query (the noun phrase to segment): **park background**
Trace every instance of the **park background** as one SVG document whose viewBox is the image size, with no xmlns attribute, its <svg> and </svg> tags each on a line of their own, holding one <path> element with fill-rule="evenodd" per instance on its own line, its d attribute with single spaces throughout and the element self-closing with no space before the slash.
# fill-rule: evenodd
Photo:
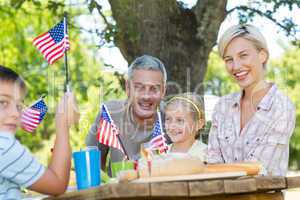
<svg viewBox="0 0 300 200">
<path fill-rule="evenodd" d="M 300 0 L 294 0 L 194 0 L 85 0 L 68 0 L 64 1 L 44 0 L 0 0 L 0 64 L 10 67 L 23 75 L 29 90 L 26 100 L 28 106 L 43 94 L 47 94 L 46 101 L 49 111 L 45 119 L 33 135 L 20 130 L 16 136 L 36 154 L 43 163 L 47 163 L 54 140 L 54 114 L 56 103 L 63 93 L 64 83 L 64 63 L 62 59 L 52 65 L 48 65 L 41 55 L 32 44 L 32 40 L 40 34 L 47 31 L 62 19 L 64 10 L 69 13 L 69 26 L 70 50 L 68 54 L 68 59 L 71 76 L 72 88 L 77 98 L 81 114 L 81 119 L 79 125 L 71 131 L 71 144 L 74 151 L 84 147 L 85 137 L 99 110 L 101 102 L 113 99 L 127 98 L 124 91 L 124 77 L 128 65 L 134 58 L 143 54 L 149 54 L 160 58 L 166 65 L 169 77 L 168 94 L 189 91 L 207 95 L 208 114 L 212 111 L 210 102 L 215 102 L 216 97 L 240 90 L 227 73 L 223 62 L 219 57 L 216 50 L 217 35 L 232 24 L 249 22 L 259 27 L 267 39 L 271 54 L 267 69 L 267 79 L 277 84 L 281 90 L 291 98 L 297 109 L 297 116 L 296 127 L 290 143 L 290 170 L 299 170 L 300 166 L 300 81 L 300 47 L 299 43 L 300 35 Z"/>
</svg>

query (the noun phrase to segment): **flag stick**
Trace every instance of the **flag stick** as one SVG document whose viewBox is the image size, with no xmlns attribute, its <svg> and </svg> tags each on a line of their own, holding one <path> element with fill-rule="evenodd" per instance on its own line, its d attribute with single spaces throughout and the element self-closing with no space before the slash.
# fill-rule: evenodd
<svg viewBox="0 0 300 200">
<path fill-rule="evenodd" d="M 36 103 L 42 99 L 43 99 L 48 95 L 46 94 L 42 94 L 39 99 L 34 102 L 29 106 L 27 107 L 29 108 L 36 104 Z"/>
<path fill-rule="evenodd" d="M 165 139 L 165 135 L 164 137 L 165 134 L 163 130 L 162 124 L 161 113 L 159 109 L 157 109 L 157 113 L 160 126 L 160 130 L 161 128 L 163 138 Z M 164 149 L 164 153 L 167 153 L 166 148 Z M 164 142 L 165 144 L 165 141 Z"/>
<path fill-rule="evenodd" d="M 122 149 L 124 153 L 127 160 L 129 160 L 129 157 L 127 152 L 121 139 L 119 134 L 118 133 L 117 137 L 120 143 Z"/>
<path fill-rule="evenodd" d="M 67 52 L 66 48 L 64 54 L 64 58 L 65 74 L 65 81 L 64 90 L 65 92 L 70 91 L 69 78 L 68 60 L 67 56 Z M 64 12 L 64 37 L 66 37 L 67 33 L 67 12 Z M 66 42 L 65 40 L 64 42 Z"/>
<path fill-rule="evenodd" d="M 44 99 L 47 95 L 48 94 L 42 94 L 40 98 Z"/>
</svg>

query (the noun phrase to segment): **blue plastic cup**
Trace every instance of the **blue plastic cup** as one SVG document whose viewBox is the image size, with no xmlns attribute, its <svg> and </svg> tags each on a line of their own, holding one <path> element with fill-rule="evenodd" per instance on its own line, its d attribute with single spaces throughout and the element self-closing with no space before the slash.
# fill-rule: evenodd
<svg viewBox="0 0 300 200">
<path fill-rule="evenodd" d="M 96 148 L 98 147 L 88 147 L 86 150 L 74 152 L 73 154 L 73 158 L 75 167 L 76 181 L 78 191 L 79 190 L 86 189 L 92 187 L 99 186 L 101 183 L 101 176 L 100 172 L 101 168 L 101 152 Z"/>
</svg>

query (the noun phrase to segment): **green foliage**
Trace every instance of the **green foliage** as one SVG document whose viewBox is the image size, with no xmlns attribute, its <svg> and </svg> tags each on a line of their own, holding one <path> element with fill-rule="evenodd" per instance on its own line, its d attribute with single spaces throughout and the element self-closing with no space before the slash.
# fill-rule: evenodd
<svg viewBox="0 0 300 200">
<path fill-rule="evenodd" d="M 296 108 L 296 125 L 294 133 L 291 139 L 290 146 L 290 165 L 292 169 L 300 169 L 300 163 L 299 159 L 300 153 L 300 92 L 299 94 L 300 89 L 300 85 L 298 80 L 300 79 L 300 70 L 298 66 L 300 66 L 300 48 L 291 48 L 286 51 L 281 59 L 272 61 L 270 64 L 271 66 L 269 74 L 270 79 L 274 81 L 279 86 L 282 91 L 290 97 L 294 104 Z"/>
</svg>

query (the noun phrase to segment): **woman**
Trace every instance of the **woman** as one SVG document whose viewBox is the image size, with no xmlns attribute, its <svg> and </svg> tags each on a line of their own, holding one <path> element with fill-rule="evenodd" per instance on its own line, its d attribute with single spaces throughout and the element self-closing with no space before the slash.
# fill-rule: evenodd
<svg viewBox="0 0 300 200">
<path fill-rule="evenodd" d="M 286 175 L 288 166 L 289 150 L 289 141 L 295 126 L 295 108 L 290 99 L 279 90 L 274 83 L 265 81 L 266 65 L 269 57 L 269 53 L 265 38 L 263 36 L 256 27 L 249 25 L 236 25 L 231 27 L 224 33 L 220 39 L 218 47 L 220 55 L 224 61 L 228 72 L 241 88 L 240 93 L 235 93 L 222 97 L 216 106 L 213 116 L 208 145 L 208 163 L 229 163 L 238 162 L 257 161 L 261 163 L 263 167 L 262 173 L 265 175 L 277 175 L 282 176 Z"/>
</svg>

